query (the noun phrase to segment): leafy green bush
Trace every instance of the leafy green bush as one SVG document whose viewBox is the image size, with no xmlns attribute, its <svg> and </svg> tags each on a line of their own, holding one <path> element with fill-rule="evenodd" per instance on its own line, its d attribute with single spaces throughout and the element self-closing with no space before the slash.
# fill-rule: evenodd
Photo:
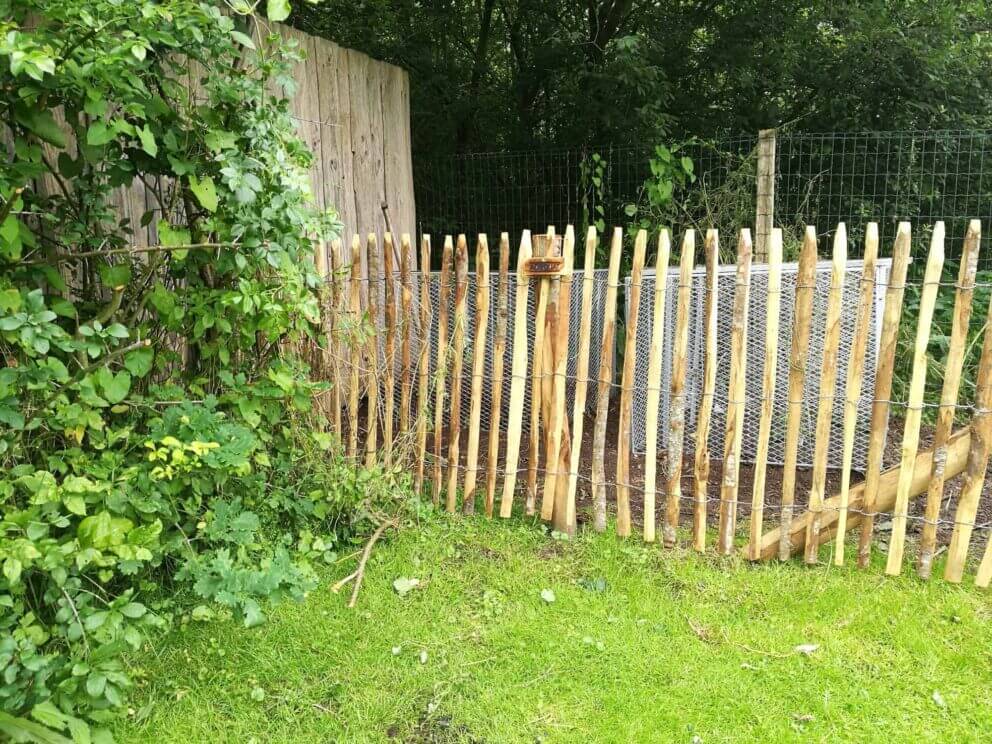
<svg viewBox="0 0 992 744">
<path fill-rule="evenodd" d="M 208 618 L 213 603 L 250 626 L 262 621 L 264 601 L 302 597 L 314 584 L 311 562 L 331 559 L 346 527 L 363 518 L 359 503 L 389 496 L 403 476 L 354 470 L 308 417 L 315 387 L 294 351 L 318 339 L 318 297 L 309 236 L 332 237 L 338 227 L 333 215 L 315 211 L 306 172 L 312 156 L 298 138 L 281 90 L 290 90 L 294 52 L 264 34 L 244 2 L 231 19 L 210 3 L 191 0 L 0 0 L 0 109 L 10 156 L 0 169 L 0 460 L 0 732 L 25 739 L 58 741 L 35 722 L 83 741 L 109 739 L 99 725 L 118 710 L 131 683 L 121 657 L 178 617 Z M 141 214 L 120 214 L 114 192 L 139 178 L 154 206 Z M 158 245 L 134 249 L 136 233 L 154 224 Z M 271 12 L 284 18 L 287 3 L 269 2 Z"/>
</svg>

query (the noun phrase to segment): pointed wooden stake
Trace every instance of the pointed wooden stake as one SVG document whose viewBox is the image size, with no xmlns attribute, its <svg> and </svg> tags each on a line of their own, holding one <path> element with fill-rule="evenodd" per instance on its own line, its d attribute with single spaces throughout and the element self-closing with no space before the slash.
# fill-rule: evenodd
<svg viewBox="0 0 992 744">
<path fill-rule="evenodd" d="M 765 350 L 763 366 L 761 411 L 760 416 L 753 484 L 748 557 L 752 560 L 760 560 L 760 542 L 762 535 L 764 506 L 770 436 L 773 419 L 777 373 L 781 298 L 781 265 L 783 246 L 782 229 L 773 228 L 768 243 L 768 253 L 765 332 Z"/>
<path fill-rule="evenodd" d="M 893 514 L 886 573 L 890 575 L 897 575 L 901 573 L 905 540 L 905 535 L 913 467 L 917 455 L 928 362 L 927 355 L 931 326 L 944 261 L 944 222 L 937 222 L 934 227 L 921 295 L 917 328 L 901 452 L 900 471 Z"/>
<path fill-rule="evenodd" d="M 846 226 L 843 222 L 838 224 L 834 239 L 831 269 L 831 283 L 828 291 L 823 350 L 820 372 L 819 398 L 815 431 L 814 458 L 809 503 L 810 520 L 807 532 L 805 559 L 807 563 L 817 563 L 822 509 L 825 496 L 826 474 L 837 374 L 837 359 L 841 333 L 840 319 L 843 307 L 843 293 L 847 256 L 847 239 Z"/>
<path fill-rule="evenodd" d="M 690 229 L 685 232 L 682 242 L 677 297 L 675 333 L 673 342 L 669 424 L 667 496 L 665 517 L 663 525 L 663 543 L 666 548 L 673 548 L 676 543 L 682 496 L 681 480 L 683 467 L 686 414 L 685 385 L 688 360 L 688 345 L 692 295 L 695 243 L 695 231 Z"/>
<path fill-rule="evenodd" d="M 433 500 L 435 505 L 439 504 L 442 487 L 442 461 L 443 419 L 446 391 L 447 357 L 449 343 L 448 332 L 450 285 L 450 275 L 454 248 L 451 236 L 446 236 L 444 240 L 440 276 L 437 355 L 435 378 L 434 433 L 433 448 L 434 453 L 433 472 Z"/>
<path fill-rule="evenodd" d="M 366 468 L 373 468 L 377 458 L 377 443 L 379 412 L 379 333 L 378 248 L 377 239 L 375 233 L 368 233 L 366 244 L 368 273 L 368 288 L 367 292 L 369 320 L 372 329 L 367 346 L 368 375 L 366 387 L 367 409 L 366 456 L 365 462 Z"/>
<path fill-rule="evenodd" d="M 705 250 L 706 266 L 706 289 L 704 307 L 705 349 L 703 376 L 703 387 L 698 410 L 695 437 L 695 498 L 693 524 L 693 546 L 698 552 L 706 549 L 706 524 L 710 460 L 708 444 L 715 390 L 717 368 L 718 300 L 719 238 L 717 229 L 708 229 L 706 236 Z"/>
<path fill-rule="evenodd" d="M 508 427 L 506 455 L 506 469 L 500 508 L 500 517 L 507 518 L 511 516 L 519 457 L 528 358 L 527 335 L 529 280 L 525 270 L 526 262 L 531 256 L 531 231 L 525 230 L 522 235 L 520 247 L 518 254 L 517 281 L 514 306 L 513 353 L 511 373 L 511 392 L 507 423 Z"/>
<path fill-rule="evenodd" d="M 853 339 L 848 362 L 843 423 L 842 475 L 840 497 L 840 513 L 838 517 L 834 563 L 838 566 L 844 565 L 845 541 L 848 515 L 850 482 L 856 427 L 858 421 L 864 365 L 869 336 L 872 330 L 872 313 L 875 296 L 875 270 L 878 251 L 878 224 L 873 222 L 866 227 L 865 246 L 859 300 Z"/>
<path fill-rule="evenodd" d="M 500 436 L 501 413 L 504 378 L 504 359 L 506 346 L 509 280 L 509 234 L 503 231 L 500 238 L 499 283 L 497 306 L 497 317 L 493 351 L 491 407 L 487 461 L 487 475 L 485 508 L 486 516 L 491 518 L 493 514 Z"/>
<path fill-rule="evenodd" d="M 392 455 L 394 428 L 393 424 L 395 401 L 395 365 L 396 319 L 395 291 L 393 266 L 394 248 L 391 233 L 385 232 L 383 240 L 384 322 L 385 326 L 384 365 L 383 377 L 384 397 L 384 430 L 383 443 L 385 468 L 390 468 L 392 464 Z"/>
<path fill-rule="evenodd" d="M 791 536 L 796 480 L 796 473 L 803 415 L 804 389 L 811 331 L 813 301 L 816 283 L 817 239 L 814 226 L 807 226 L 800 255 L 796 282 L 795 305 L 788 380 L 788 398 L 782 490 L 781 537 L 779 556 L 781 560 L 787 560 L 792 554 Z"/>
<path fill-rule="evenodd" d="M 551 326 L 553 333 L 553 374 L 547 457 L 544 501 L 553 500 L 552 521 L 553 529 L 564 534 L 574 534 L 574 524 L 568 520 L 567 498 L 567 480 L 571 443 L 569 435 L 570 431 L 566 411 L 567 366 L 569 353 L 569 341 L 572 275 L 574 263 L 574 249 L 575 237 L 572 225 L 567 225 L 562 247 L 563 267 L 558 280 L 559 288 L 555 322 Z"/>
<path fill-rule="evenodd" d="M 537 295 L 535 315 L 535 335 L 531 365 L 531 397 L 526 501 L 525 512 L 528 516 L 535 513 L 537 493 L 537 472 L 540 458 L 541 440 L 541 416 L 543 385 L 544 380 L 546 319 L 551 284 L 549 278 L 540 278 L 537 284 Z M 542 256 L 554 246 L 554 228 L 550 226 L 545 241 L 538 236 L 534 256 Z"/>
<path fill-rule="evenodd" d="M 659 233 L 655 268 L 652 325 L 652 334 L 648 357 L 646 416 L 646 447 L 644 473 L 643 535 L 645 542 L 654 542 L 656 526 L 657 465 L 658 453 L 658 419 L 660 402 L 666 295 L 671 242 L 668 230 L 663 228 Z"/>
<path fill-rule="evenodd" d="M 347 454 L 350 459 L 356 459 L 358 450 L 358 421 L 361 384 L 361 372 L 362 362 L 360 354 L 356 354 L 351 357 L 350 368 L 349 407 L 349 436 Z M 361 241 L 359 235 L 355 234 L 352 241 L 351 254 L 350 281 L 350 305 L 353 328 L 357 328 L 362 323 L 361 294 Z"/>
<path fill-rule="evenodd" d="M 747 339 L 748 311 L 753 250 L 750 229 L 741 229 L 738 243 L 736 277 L 730 346 L 730 364 L 725 429 L 725 440 L 718 529 L 718 552 L 724 556 L 733 553 L 737 514 L 739 464 L 742 444 L 746 391 Z"/>
<path fill-rule="evenodd" d="M 420 329 L 419 338 L 417 414 L 416 424 L 417 432 L 417 467 L 415 479 L 415 494 L 422 495 L 427 447 L 429 381 L 430 375 L 429 367 L 431 319 L 429 290 L 430 282 L 430 263 L 431 239 L 429 235 L 422 235 L 421 260 L 419 325 Z"/>
<path fill-rule="evenodd" d="M 877 362 L 866 468 L 862 509 L 864 514 L 860 521 L 861 529 L 859 537 L 857 565 L 862 568 L 867 567 L 870 559 L 870 551 L 888 424 L 893 375 L 904 291 L 911 247 L 911 232 L 910 223 L 903 222 L 899 224 L 893 250 L 893 260 L 890 270 L 883 314 L 882 329 Z"/>
<path fill-rule="evenodd" d="M 412 302 L 412 290 L 410 278 L 410 263 L 412 251 L 411 239 L 409 234 L 404 233 L 401 238 L 401 262 L 400 266 L 402 327 L 401 336 L 401 366 L 399 426 L 399 432 L 404 435 L 409 429 L 409 423 L 412 389 L 412 371 L 411 348 L 412 322 L 411 316 Z"/>
<path fill-rule="evenodd" d="M 449 421 L 449 449 L 446 510 L 453 513 L 457 507 L 457 486 L 459 466 L 461 421 L 461 399 L 467 307 L 467 242 L 465 234 L 459 234 L 455 250 L 455 274 L 456 280 L 454 318 L 452 337 L 451 390 Z"/>
<path fill-rule="evenodd" d="M 489 253 L 487 237 L 484 233 L 478 236 L 476 259 L 476 293 L 475 332 L 473 344 L 473 359 L 469 430 L 466 471 L 464 480 L 463 513 L 468 514 L 474 513 L 475 492 L 477 477 L 483 380 L 485 371 L 485 363 L 487 352 L 486 343 L 489 314 L 490 287 L 489 280 Z"/>
<path fill-rule="evenodd" d="M 918 575 L 925 580 L 930 577 L 937 536 L 937 526 L 944 489 L 947 440 L 951 435 L 959 390 L 971 316 L 980 242 L 981 221 L 971 220 L 964 241 L 959 271 L 950 341 L 946 358 L 941 396 L 941 406 L 938 412 L 933 444 L 934 462 L 930 486 L 928 490 L 918 563 Z"/>
</svg>

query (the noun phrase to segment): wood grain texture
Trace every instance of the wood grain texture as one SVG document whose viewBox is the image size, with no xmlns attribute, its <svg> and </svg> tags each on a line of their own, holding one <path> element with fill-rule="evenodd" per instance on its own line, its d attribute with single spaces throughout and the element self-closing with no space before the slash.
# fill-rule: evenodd
<svg viewBox="0 0 992 744">
<path fill-rule="evenodd" d="M 730 363 L 725 428 L 725 441 L 721 485 L 717 552 L 727 556 L 733 552 L 736 527 L 740 455 L 742 447 L 746 386 L 748 309 L 749 304 L 753 248 L 750 230 L 744 228 L 739 233 L 735 286 L 730 343 Z"/>
<path fill-rule="evenodd" d="M 499 447 L 501 436 L 501 415 L 504 378 L 504 359 L 506 351 L 509 280 L 509 234 L 503 231 L 500 238 L 499 269 L 499 283 L 495 334 L 493 347 L 491 407 L 488 442 L 485 511 L 487 517 L 492 517 L 494 508 Z"/>
<path fill-rule="evenodd" d="M 782 488 L 781 535 L 780 558 L 785 561 L 792 553 L 791 538 L 792 533 L 791 526 L 795 499 L 796 473 L 803 415 L 804 394 L 816 277 L 817 251 L 817 238 L 814 226 L 806 226 L 798 267 L 789 368 L 784 461 Z"/>
<path fill-rule="evenodd" d="M 815 429 L 813 464 L 808 509 L 811 514 L 808 527 L 805 558 L 807 563 L 818 562 L 819 536 L 826 482 L 826 475 L 837 375 L 837 361 L 841 332 L 841 317 L 843 306 L 843 291 L 846 272 L 847 252 L 847 235 L 845 223 L 839 223 L 834 238 L 824 331 L 824 343 L 820 366 L 819 396 Z"/>
<path fill-rule="evenodd" d="M 419 349 L 417 370 L 418 380 L 416 431 L 417 460 L 414 490 L 418 496 L 422 495 L 427 453 L 427 446 L 429 385 L 430 373 L 429 368 L 431 319 L 429 294 L 431 241 L 430 235 L 423 235 L 421 240 L 419 314 Z"/>
<path fill-rule="evenodd" d="M 631 529 L 630 492 L 631 482 L 630 467 L 631 445 L 631 429 L 634 377 L 637 349 L 637 331 L 647 239 L 647 233 L 642 228 L 636 235 L 632 262 L 630 292 L 626 328 L 624 358 L 621 380 L 620 402 L 618 426 L 616 480 L 617 518 L 617 534 L 622 537 L 630 536 Z"/>
<path fill-rule="evenodd" d="M 367 406 L 366 467 L 371 468 L 376 463 L 378 448 L 379 409 L 379 376 L 380 372 L 378 332 L 381 326 L 379 320 L 379 267 L 378 242 L 375 233 L 369 233 L 366 242 L 366 262 L 368 274 L 367 302 L 369 326 L 369 332 L 366 347 L 367 374 L 365 386 Z"/>
<path fill-rule="evenodd" d="M 913 468 L 918 450 L 928 362 L 927 351 L 935 306 L 944 260 L 944 222 L 937 222 L 934 227 L 921 293 L 907 405 L 905 412 L 904 431 L 901 449 L 900 472 L 892 518 L 892 525 L 886 569 L 888 576 L 901 574 L 905 542 L 905 536 Z"/>
<path fill-rule="evenodd" d="M 598 244 L 596 228 L 591 226 L 586 235 L 579 336 L 579 352 L 576 364 L 576 375 L 575 394 L 572 418 L 572 440 L 569 463 L 568 486 L 566 496 L 567 523 L 574 526 L 576 519 L 576 500 L 581 459 L 581 450 L 588 390 L 589 374 L 589 361 L 591 342 L 592 304 L 595 279 L 595 263 Z"/>
<path fill-rule="evenodd" d="M 525 504 L 525 514 L 530 515 L 535 514 L 537 493 L 537 472 L 540 458 L 541 442 L 541 416 L 543 385 L 544 380 L 546 319 L 551 282 L 550 278 L 544 277 L 537 280 L 536 291 L 537 292 L 534 324 L 535 335 L 531 360 L 531 388 L 527 483 L 527 492 Z M 534 256 L 542 256 L 554 243 L 554 228 L 549 228 L 546 240 L 537 239 L 534 245 Z"/>
<path fill-rule="evenodd" d="M 718 360 L 718 294 L 719 238 L 717 230 L 711 229 L 707 231 L 704 249 L 706 264 L 706 282 L 703 317 L 704 337 L 704 360 L 702 388 L 696 422 L 694 475 L 695 483 L 692 539 L 694 548 L 698 551 L 706 550 L 706 518 L 710 459 L 708 442 L 713 408 Z"/>
<path fill-rule="evenodd" d="M 400 264 L 401 308 L 400 394 L 399 431 L 401 435 L 409 431 L 409 424 L 412 390 L 412 364 L 411 349 L 413 324 L 412 319 L 412 288 L 410 272 L 411 260 L 415 265 L 416 257 L 412 251 L 411 239 L 409 233 L 404 233 L 401 238 Z"/>
<path fill-rule="evenodd" d="M 531 240 L 530 231 L 524 230 L 522 236 L 518 255 L 513 334 L 513 355 L 511 371 L 511 391 L 507 424 L 506 469 L 500 507 L 500 517 L 507 518 L 511 517 L 516 482 L 522 426 L 523 406 L 526 389 L 528 356 L 527 331 L 529 281 L 524 269 L 526 262 L 531 256 Z"/>
<path fill-rule="evenodd" d="M 489 274 L 489 249 L 486 234 L 479 234 L 476 252 L 476 285 L 475 330 L 472 348 L 473 358 L 471 384 L 469 431 L 466 456 L 466 467 L 463 490 L 463 513 L 468 514 L 474 513 L 475 503 L 475 491 L 477 482 L 483 385 L 487 350 L 486 343 L 489 318 L 490 285 Z"/>
<path fill-rule="evenodd" d="M 395 255 L 392 235 L 388 231 L 383 237 L 383 251 L 384 319 L 385 335 L 383 369 L 383 444 L 384 464 L 387 469 L 392 466 L 392 456 L 394 433 L 395 393 L 396 302 L 393 264 Z"/>
<path fill-rule="evenodd" d="M 574 534 L 575 528 L 574 520 L 570 520 L 567 502 L 568 482 L 567 482 L 571 448 L 570 429 L 566 411 L 567 368 L 569 352 L 570 315 L 575 236 L 573 225 L 567 225 L 562 245 L 563 265 L 559 280 L 559 294 L 556 313 L 557 318 L 553 328 L 553 368 L 552 395 L 547 454 L 548 471 L 545 482 L 545 500 L 551 499 L 553 503 L 552 526 L 554 530 L 567 534 Z"/>
<path fill-rule="evenodd" d="M 962 249 L 953 314 L 951 334 L 944 366 L 943 382 L 940 403 L 933 438 L 934 464 L 927 496 L 917 564 L 918 575 L 925 580 L 930 577 L 937 538 L 937 528 L 945 482 L 944 464 L 946 459 L 946 443 L 952 430 L 967 345 L 967 340 L 972 311 L 972 303 L 977 272 L 981 232 L 980 220 L 972 220 L 969 224 Z"/>
<path fill-rule="evenodd" d="M 749 537 L 748 557 L 756 561 L 760 556 L 760 540 L 762 535 L 769 446 L 774 414 L 774 408 L 777 373 L 781 301 L 783 236 L 781 228 L 773 228 L 768 243 L 765 334 L 760 415 L 754 470 Z"/>
<path fill-rule="evenodd" d="M 349 436 L 347 454 L 350 459 L 356 459 L 358 447 L 358 429 L 359 403 L 361 391 L 361 375 L 363 363 L 363 353 L 353 353 L 350 362 L 349 408 Z M 361 240 L 359 234 L 354 234 L 352 242 L 349 290 L 352 328 L 356 330 L 363 320 L 361 302 Z M 356 333 L 352 338 L 360 338 Z"/>
<path fill-rule="evenodd" d="M 695 231 L 691 228 L 685 232 L 681 245 L 680 264 L 676 305 L 675 332 L 673 343 L 669 422 L 667 492 L 665 515 L 663 526 L 663 543 L 666 548 L 672 548 L 676 544 L 682 496 L 681 480 L 683 468 L 686 413 L 686 400 L 685 389 L 688 360 L 688 348 L 695 252 Z"/>
<path fill-rule="evenodd" d="M 446 393 L 447 359 L 449 343 L 448 332 L 450 285 L 450 276 L 453 257 L 454 245 L 451 236 L 446 236 L 443 245 L 440 279 L 439 306 L 437 332 L 437 357 L 435 373 L 435 392 L 433 446 L 434 459 L 433 466 L 433 498 L 435 505 L 439 504 L 442 487 L 442 462 L 443 416 Z"/>
<path fill-rule="evenodd" d="M 888 427 L 891 394 L 903 299 L 911 248 L 911 230 L 909 222 L 901 222 L 898 227 L 893 249 L 893 256 L 886 292 L 881 333 L 876 368 L 874 396 L 869 429 L 869 439 L 862 509 L 864 513 L 860 523 L 857 564 L 861 568 L 866 568 L 869 563 L 880 478 Z"/>
<path fill-rule="evenodd" d="M 468 267 L 467 242 L 465 234 L 460 234 L 456 242 L 454 262 L 455 270 L 455 300 L 451 347 L 452 347 L 449 424 L 448 431 L 449 440 L 446 509 L 450 513 L 457 509 L 457 488 L 460 459 L 461 409 L 463 367 L 465 350 L 465 338 L 467 311 L 467 273 Z"/>
<path fill-rule="evenodd" d="M 878 251 L 878 223 L 871 222 L 866 228 L 862 273 L 855 325 L 848 362 L 843 420 L 842 462 L 840 500 L 840 513 L 838 518 L 834 556 L 834 564 L 841 567 L 844 563 L 851 474 L 856 430 L 858 419 L 865 359 L 869 336 L 872 332 L 872 313 L 875 296 L 875 274 Z"/>
<path fill-rule="evenodd" d="M 652 333 L 648 356 L 646 412 L 646 424 L 643 509 L 643 537 L 646 542 L 654 542 L 656 530 L 657 463 L 658 457 L 658 418 L 660 403 L 662 363 L 668 268 L 671 249 L 671 239 L 667 229 L 661 229 L 658 238 L 655 268 L 652 317 Z"/>
</svg>

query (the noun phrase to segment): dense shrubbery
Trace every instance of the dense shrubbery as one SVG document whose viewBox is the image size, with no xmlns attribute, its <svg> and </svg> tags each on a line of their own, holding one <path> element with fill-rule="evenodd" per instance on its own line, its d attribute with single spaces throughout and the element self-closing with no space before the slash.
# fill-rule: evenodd
<svg viewBox="0 0 992 744">
<path fill-rule="evenodd" d="M 319 314 L 310 235 L 330 236 L 337 227 L 332 215 L 313 211 L 306 174 L 311 155 L 297 138 L 285 101 L 273 91 L 292 87 L 287 74 L 293 58 L 250 14 L 225 17 L 213 5 L 192 0 L 0 0 L 0 106 L 9 153 L 0 171 L 0 616 L 0 731 L 20 737 L 45 737 L 36 722 L 84 741 L 110 738 L 98 725 L 119 708 L 130 682 L 121 657 L 179 615 L 201 619 L 228 610 L 249 626 L 262 621 L 265 601 L 303 595 L 314 585 L 311 562 L 331 559 L 346 522 L 355 523 L 361 500 L 389 491 L 393 479 L 356 471 L 337 457 L 331 439 L 306 423 L 314 391 L 302 363 L 286 351 L 316 337 Z M 113 190 L 137 178 L 145 182 L 155 208 L 122 219 L 112 206 Z M 160 249 L 135 252 L 133 234 L 154 223 Z M 189 93 L 189 69 L 200 70 L 194 96 Z M 286 3 L 269 3 L 279 16 Z"/>
</svg>

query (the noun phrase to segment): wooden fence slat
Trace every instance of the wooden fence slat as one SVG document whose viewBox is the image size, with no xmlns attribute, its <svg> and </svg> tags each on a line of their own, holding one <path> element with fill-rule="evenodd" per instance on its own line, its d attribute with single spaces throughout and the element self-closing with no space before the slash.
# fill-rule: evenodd
<svg viewBox="0 0 992 744">
<path fill-rule="evenodd" d="M 698 551 L 705 551 L 708 484 L 710 465 L 708 442 L 714 398 L 717 367 L 719 238 L 717 229 L 708 229 L 704 248 L 706 263 L 706 287 L 704 309 L 705 347 L 702 391 L 697 416 L 695 438 L 695 498 L 693 522 L 693 546 Z"/>
<path fill-rule="evenodd" d="M 379 409 L 378 393 L 379 389 L 378 304 L 378 247 L 376 235 L 369 232 L 366 243 L 368 274 L 368 283 L 367 298 L 371 332 L 367 344 L 368 374 L 366 382 L 367 410 L 366 457 L 366 468 L 372 468 L 376 462 Z"/>
<path fill-rule="evenodd" d="M 817 249 L 817 238 L 814 226 L 807 226 L 805 232 L 798 265 L 788 383 L 788 406 L 787 411 L 781 509 L 781 540 L 779 555 L 781 560 L 788 560 L 792 551 L 790 540 L 795 496 L 796 473 L 803 415 L 804 389 L 811 331 L 813 302 L 816 279 Z"/>
<path fill-rule="evenodd" d="M 966 233 L 960 263 L 951 333 L 944 370 L 940 407 L 938 411 L 932 447 L 935 454 L 930 486 L 928 491 L 917 566 L 918 574 L 923 580 L 930 577 L 937 536 L 937 526 L 944 489 L 947 441 L 952 431 L 971 316 L 980 242 L 980 222 L 972 219 Z"/>
<path fill-rule="evenodd" d="M 842 468 L 840 498 L 840 512 L 838 516 L 834 563 L 838 566 L 844 565 L 850 483 L 856 428 L 859 416 L 859 406 L 868 338 L 872 331 L 872 312 L 875 296 L 875 270 L 878 251 L 878 223 L 870 222 L 866 228 L 863 264 L 855 326 L 847 369 L 843 423 Z"/>
<path fill-rule="evenodd" d="M 765 351 L 763 365 L 761 408 L 754 470 L 748 556 L 752 560 L 760 559 L 760 543 L 762 532 L 770 434 L 774 415 L 774 401 L 777 373 L 781 299 L 781 266 L 783 247 L 783 237 L 781 228 L 773 228 L 768 240 L 765 336 Z"/>
<path fill-rule="evenodd" d="M 544 367 L 545 328 L 548 302 L 551 287 L 549 278 L 538 279 L 535 314 L 535 335 L 531 365 L 531 398 L 526 501 L 525 512 L 528 516 L 535 513 L 537 490 L 537 471 L 540 457 L 541 441 L 541 415 Z M 554 228 L 549 227 L 545 240 L 538 239 L 534 248 L 534 256 L 542 256 L 552 248 L 554 240 Z"/>
<path fill-rule="evenodd" d="M 393 263 L 394 251 L 392 233 L 386 232 L 383 237 L 384 323 L 385 331 L 383 385 L 384 391 L 384 407 L 383 438 L 384 463 L 387 468 L 391 468 L 394 432 L 395 382 L 396 309 Z"/>
<path fill-rule="evenodd" d="M 352 353 L 350 363 L 349 410 L 349 436 L 347 453 L 349 458 L 353 459 L 357 458 L 358 442 L 358 423 L 361 380 L 362 355 L 358 353 Z M 354 331 L 362 324 L 361 295 L 361 242 L 359 234 L 355 234 L 352 241 L 351 254 L 350 281 L 350 302 L 352 322 L 352 343 L 361 336 Z"/>
<path fill-rule="evenodd" d="M 559 308 L 561 285 L 560 274 L 548 280 L 547 306 L 545 310 L 544 337 L 539 353 L 541 360 L 541 419 L 544 423 L 544 436 L 542 440 L 545 451 L 545 464 L 540 514 L 542 521 L 550 521 L 553 515 L 554 503 L 554 488 L 548 488 L 548 478 L 553 476 L 560 451 L 560 434 L 557 447 L 552 455 L 552 440 L 554 436 L 554 371 L 556 363 L 555 346 L 559 325 Z M 548 244 L 553 246 L 553 234 L 549 228 Z M 538 487 L 535 480 L 535 494 Z"/>
<path fill-rule="evenodd" d="M 341 243 L 339 239 L 334 239 L 331 244 L 331 248 L 329 256 L 329 279 L 331 294 L 331 315 L 332 321 L 328 331 L 328 345 L 331 362 L 333 383 L 331 404 L 333 429 L 341 443 L 343 442 L 342 413 L 344 380 L 342 375 L 340 362 L 342 349 L 339 338 L 341 332 L 340 319 L 343 315 L 342 302 L 342 295 L 339 276 L 340 266 Z"/>
<path fill-rule="evenodd" d="M 646 230 L 640 229 L 636 236 L 632 263 L 630 293 L 627 316 L 618 428 L 616 480 L 617 518 L 617 534 L 622 537 L 628 537 L 631 531 L 630 498 L 630 467 L 631 427 L 634 377 L 637 350 L 636 342 L 643 268 L 645 257 L 647 238 Z"/>
<path fill-rule="evenodd" d="M 552 525 L 554 530 L 567 534 L 574 534 L 574 521 L 569 521 L 567 503 L 567 478 L 571 450 L 570 429 L 566 411 L 567 366 L 569 354 L 569 341 L 572 275 L 574 264 L 574 248 L 575 238 L 573 225 L 567 225 L 563 243 L 563 267 L 559 277 L 559 292 L 553 338 L 554 364 L 553 391 L 548 450 L 548 473 L 545 484 L 545 500 L 551 492 L 553 500 Z"/>
<path fill-rule="evenodd" d="M 461 422 L 461 396 L 467 308 L 467 277 L 468 261 L 466 235 L 460 234 L 457 239 L 455 251 L 455 277 L 456 281 L 455 294 L 454 321 L 452 333 L 451 389 L 449 423 L 449 447 L 446 510 L 453 513 L 457 507 L 457 486 L 459 466 Z"/>
<path fill-rule="evenodd" d="M 467 463 L 464 481 L 463 512 L 468 515 L 474 512 L 475 490 L 477 480 L 483 379 L 485 371 L 486 350 L 486 341 L 489 318 L 490 285 L 489 280 L 489 253 L 487 237 L 484 233 L 478 236 L 476 256 L 476 292 L 475 333 L 474 337 L 469 432 L 467 448 Z"/>
<path fill-rule="evenodd" d="M 666 510 L 662 528 L 664 547 L 669 548 L 675 547 L 680 514 L 682 494 L 681 483 L 683 464 L 686 412 L 685 399 L 685 386 L 688 357 L 688 346 L 695 253 L 695 230 L 689 228 L 684 234 L 680 250 L 680 267 L 677 294 L 675 334 L 673 339 L 672 368 L 669 423 L 670 427 L 667 454 L 668 465 Z"/>
<path fill-rule="evenodd" d="M 513 355 L 511 371 L 511 392 L 507 423 L 506 469 L 500 507 L 500 517 L 507 518 L 511 516 L 519 459 L 524 397 L 526 391 L 528 354 L 527 345 L 527 329 L 529 282 L 524 266 L 531 255 L 531 231 L 523 230 L 518 256 L 513 335 Z"/>
<path fill-rule="evenodd" d="M 442 487 L 442 463 L 441 459 L 443 432 L 443 418 L 447 369 L 448 335 L 448 303 L 450 295 L 450 275 L 453 256 L 453 242 L 450 235 L 445 237 L 443 248 L 440 277 L 437 356 L 435 375 L 434 439 L 433 444 L 434 455 L 433 472 L 433 498 L 435 505 L 439 504 Z"/>
<path fill-rule="evenodd" d="M 655 283 L 653 299 L 652 334 L 648 357 L 646 413 L 646 450 L 644 471 L 643 518 L 643 537 L 646 542 L 654 542 L 656 535 L 656 514 L 658 439 L 658 416 L 660 404 L 661 380 L 668 264 L 671 250 L 671 243 L 669 231 L 663 228 L 659 233 L 655 266 Z"/>
<path fill-rule="evenodd" d="M 954 526 L 944 573 L 944 579 L 955 584 L 961 581 L 971 538 L 975 525 L 978 504 L 982 493 L 992 442 L 992 299 L 990 299 L 986 317 L 982 352 L 976 377 L 975 411 L 971 425 L 971 436 L 964 479 L 954 518 Z M 976 584 L 981 587 L 987 586 L 992 568 L 988 545 L 976 578 Z"/>
<path fill-rule="evenodd" d="M 576 522 L 576 500 L 586 405 L 588 392 L 593 290 L 595 283 L 595 266 L 598 241 L 596 227 L 590 226 L 586 235 L 579 337 L 579 353 L 576 365 L 576 379 L 573 409 L 572 441 L 570 454 L 568 488 L 566 496 L 567 522 L 572 527 Z"/>
<path fill-rule="evenodd" d="M 903 440 L 901 449 L 900 472 L 892 518 L 892 525 L 886 569 L 887 575 L 900 575 L 902 568 L 906 527 L 913 467 L 917 454 L 928 363 L 927 350 L 944 257 L 944 222 L 938 221 L 934 227 L 921 295 L 913 356 L 913 362 L 905 416 Z"/>
<path fill-rule="evenodd" d="M 733 542 L 736 529 L 739 465 L 743 434 L 746 385 L 748 309 L 749 301 L 753 248 L 750 230 L 745 228 L 740 231 L 738 243 L 736 276 L 730 345 L 730 363 L 725 428 L 725 441 L 722 473 L 717 551 L 727 556 L 733 552 Z"/>
<path fill-rule="evenodd" d="M 500 238 L 499 277 L 499 285 L 497 305 L 497 317 L 493 350 L 491 407 L 487 461 L 487 479 L 485 503 L 486 517 L 492 517 L 494 506 L 498 456 L 500 439 L 502 398 L 504 377 L 504 360 L 506 344 L 508 305 L 509 273 L 509 234 L 503 231 Z"/>
<path fill-rule="evenodd" d="M 824 344 L 820 372 L 820 380 L 815 433 L 813 464 L 808 508 L 810 516 L 806 541 L 805 559 L 807 563 L 816 563 L 818 558 L 820 523 L 825 493 L 827 463 L 837 375 L 837 359 L 841 333 L 841 315 L 843 307 L 843 293 L 846 270 L 847 252 L 846 223 L 840 222 L 834 237 L 831 267 L 831 275 L 824 326 Z"/>
<path fill-rule="evenodd" d="M 399 430 L 400 434 L 405 434 L 409 429 L 409 423 L 412 389 L 412 369 L 411 350 L 412 320 L 411 316 L 412 304 L 412 289 L 410 279 L 410 262 L 412 251 L 411 239 L 409 233 L 404 233 L 401 237 L 400 279 L 401 283 L 401 356 Z"/>
<path fill-rule="evenodd" d="M 911 228 L 909 222 L 900 222 L 893 248 L 893 256 L 886 293 L 875 380 L 875 386 L 869 432 L 869 444 L 866 465 L 861 525 L 859 539 L 857 565 L 862 568 L 868 566 L 885 444 L 887 435 L 893 375 L 905 284 L 911 248 Z"/>
<path fill-rule="evenodd" d="M 429 293 L 431 240 L 430 235 L 423 235 L 421 242 L 421 260 L 419 323 L 418 391 L 417 400 L 417 467 L 415 479 L 415 492 L 418 496 L 422 494 L 427 448 L 428 414 L 430 339 L 430 298 Z"/>
</svg>

